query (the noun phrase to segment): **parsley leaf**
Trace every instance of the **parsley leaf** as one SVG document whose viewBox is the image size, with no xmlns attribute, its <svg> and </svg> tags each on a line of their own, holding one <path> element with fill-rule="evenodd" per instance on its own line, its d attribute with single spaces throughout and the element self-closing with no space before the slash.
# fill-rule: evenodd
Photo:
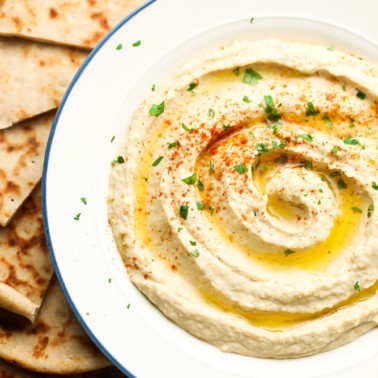
<svg viewBox="0 0 378 378">
<path fill-rule="evenodd" d="M 121 156 L 119 156 L 114 160 L 112 162 L 113 166 L 115 164 L 120 164 L 125 163 L 125 161 L 123 157 Z"/>
<path fill-rule="evenodd" d="M 373 189 L 378 190 L 378 184 L 374 181 L 372 181 L 372 187 Z"/>
<path fill-rule="evenodd" d="M 349 136 L 343 140 L 344 143 L 348 145 L 358 145 L 359 143 L 359 141 L 351 136 Z"/>
<path fill-rule="evenodd" d="M 341 179 L 340 178 L 337 182 L 337 185 L 339 189 L 345 189 L 347 188 L 347 184 Z"/>
<path fill-rule="evenodd" d="M 197 201 L 196 203 L 197 205 L 197 209 L 201 211 L 204 210 L 204 202 L 202 201 Z"/>
<path fill-rule="evenodd" d="M 257 143 L 256 146 L 257 150 L 259 154 L 270 153 L 270 151 L 267 143 Z"/>
<path fill-rule="evenodd" d="M 215 116 L 215 112 L 214 109 L 210 108 L 209 108 L 208 112 L 208 116 L 213 118 Z"/>
<path fill-rule="evenodd" d="M 191 83 L 190 83 L 186 90 L 191 92 L 194 89 L 198 86 L 198 83 L 193 82 Z"/>
<path fill-rule="evenodd" d="M 308 133 L 305 133 L 300 135 L 304 140 L 311 141 L 313 140 L 313 136 L 312 135 Z"/>
<path fill-rule="evenodd" d="M 240 174 L 246 173 L 248 170 L 248 169 L 245 164 L 240 164 L 242 165 L 235 165 L 234 168 L 236 171 L 237 172 Z"/>
<path fill-rule="evenodd" d="M 368 210 L 367 214 L 368 218 L 370 218 L 372 214 L 372 212 L 373 212 L 375 208 L 374 207 L 374 203 L 372 203 L 368 206 Z"/>
<path fill-rule="evenodd" d="M 328 115 L 324 115 L 324 120 L 327 126 L 329 131 L 330 131 L 333 126 L 333 124 L 329 116 Z"/>
<path fill-rule="evenodd" d="M 247 103 L 249 103 L 253 100 L 250 100 L 248 96 L 244 95 L 246 96 L 243 96 L 243 101 Z"/>
<path fill-rule="evenodd" d="M 73 219 L 77 221 L 80 219 L 81 213 L 78 213 Z"/>
<path fill-rule="evenodd" d="M 210 159 L 209 166 L 209 171 L 210 173 L 214 173 L 215 171 L 215 165 L 213 161 L 211 160 Z"/>
<path fill-rule="evenodd" d="M 116 48 L 116 50 L 121 50 L 123 47 L 122 43 L 119 43 Z"/>
<path fill-rule="evenodd" d="M 285 257 L 289 256 L 288 255 L 296 253 L 295 251 L 290 249 L 286 249 L 284 252 Z"/>
<path fill-rule="evenodd" d="M 248 68 L 250 69 L 246 69 L 243 80 L 246 83 L 249 85 L 253 85 L 257 83 L 260 80 L 264 78 L 257 72 L 252 69 Z"/>
<path fill-rule="evenodd" d="M 275 106 L 273 98 L 269 95 L 265 96 L 264 97 L 265 105 L 266 105 L 265 109 L 264 109 L 268 116 L 267 119 L 271 122 L 275 122 L 279 120 L 282 116 L 277 110 Z"/>
<path fill-rule="evenodd" d="M 352 211 L 355 213 L 362 213 L 363 212 L 362 209 L 361 209 L 358 207 L 353 206 L 352 208 L 351 206 Z"/>
<path fill-rule="evenodd" d="M 358 89 L 356 96 L 361 99 L 364 100 L 366 98 L 366 94 L 363 92 L 359 90 Z"/>
<path fill-rule="evenodd" d="M 304 168 L 307 170 L 311 170 L 309 171 L 313 170 L 313 164 L 310 162 L 306 160 L 304 160 L 303 162 Z"/>
<path fill-rule="evenodd" d="M 181 181 L 187 184 L 188 185 L 192 185 L 196 182 L 197 178 L 197 173 L 195 173 L 190 176 L 183 179 Z"/>
<path fill-rule="evenodd" d="M 354 289 L 359 292 L 361 289 L 359 282 L 360 281 L 356 281 L 355 286 L 354 284 Z"/>
<path fill-rule="evenodd" d="M 198 182 L 197 186 L 199 191 L 204 191 L 205 188 L 204 185 L 201 180 L 198 180 Z"/>
<path fill-rule="evenodd" d="M 181 125 L 184 130 L 185 131 L 190 133 L 190 132 L 194 131 L 194 128 L 189 128 L 183 123 L 181 123 Z"/>
<path fill-rule="evenodd" d="M 281 128 L 283 124 L 282 125 L 282 121 L 279 120 L 279 121 L 269 126 L 273 129 L 273 134 L 276 135 L 279 131 Z"/>
<path fill-rule="evenodd" d="M 87 205 L 87 201 L 85 197 L 81 197 L 83 198 L 80 198 L 81 202 L 85 204 L 86 205 Z"/>
<path fill-rule="evenodd" d="M 153 167 L 157 166 L 162 161 L 164 157 L 163 156 L 159 156 L 152 164 Z"/>
<path fill-rule="evenodd" d="M 240 67 L 237 67 L 231 71 L 237 76 L 241 75 L 240 74 Z"/>
<path fill-rule="evenodd" d="M 319 114 L 320 113 L 319 111 L 315 109 L 315 107 L 312 102 L 307 102 L 306 111 L 306 116 L 315 116 Z"/>
<path fill-rule="evenodd" d="M 330 149 L 331 153 L 336 153 L 340 150 L 339 149 L 337 146 L 333 146 L 335 147 L 332 147 L 331 151 Z"/>
<path fill-rule="evenodd" d="M 196 249 L 192 252 L 192 256 L 197 257 L 201 256 L 200 255 L 200 253 L 198 249 Z"/>
<path fill-rule="evenodd" d="M 156 117 L 164 113 L 165 107 L 165 102 L 163 101 L 159 104 L 153 104 L 150 109 L 149 112 L 150 115 L 152 116 L 156 116 Z"/>
<path fill-rule="evenodd" d="M 133 43 L 132 44 L 133 47 L 136 47 L 141 45 L 141 40 L 139 40 Z"/>
<path fill-rule="evenodd" d="M 179 213 L 181 217 L 185 220 L 187 220 L 189 210 L 189 206 L 187 205 L 180 205 Z"/>
<path fill-rule="evenodd" d="M 179 147 L 181 146 L 179 141 L 177 140 L 174 142 L 168 142 L 168 149 L 173 149 L 171 148 Z"/>
</svg>

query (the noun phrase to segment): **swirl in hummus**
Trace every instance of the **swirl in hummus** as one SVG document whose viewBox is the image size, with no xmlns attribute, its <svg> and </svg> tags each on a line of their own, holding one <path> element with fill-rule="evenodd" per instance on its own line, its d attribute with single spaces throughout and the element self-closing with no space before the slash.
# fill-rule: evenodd
<svg viewBox="0 0 378 378">
<path fill-rule="evenodd" d="M 376 326 L 378 318 L 378 216 L 374 208 L 378 198 L 378 101 L 378 66 L 349 54 L 317 45 L 275 40 L 239 41 L 186 64 L 164 88 L 159 88 L 138 108 L 120 152 L 122 158 L 113 165 L 110 183 L 109 218 L 117 244 L 131 280 L 165 315 L 187 331 L 225 351 L 260 357 L 291 358 L 309 355 L 335 348 L 352 340 Z"/>
</svg>

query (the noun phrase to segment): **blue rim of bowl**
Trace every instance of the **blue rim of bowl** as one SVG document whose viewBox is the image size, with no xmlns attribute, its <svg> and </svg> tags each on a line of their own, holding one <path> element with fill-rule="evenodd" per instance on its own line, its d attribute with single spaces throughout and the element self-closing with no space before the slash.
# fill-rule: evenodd
<svg viewBox="0 0 378 378">
<path fill-rule="evenodd" d="M 130 378 L 138 378 L 133 374 L 116 359 L 109 352 L 86 324 L 76 307 L 66 287 L 57 263 L 50 234 L 47 208 L 46 203 L 47 200 L 46 195 L 47 173 L 49 166 L 49 158 L 56 129 L 58 125 L 60 117 L 68 97 L 88 65 L 105 44 L 106 44 L 110 37 L 129 21 L 150 5 L 158 0 L 148 0 L 148 1 L 136 9 L 127 16 L 117 25 L 103 38 L 89 55 L 76 73 L 67 90 L 58 109 L 54 119 L 47 144 L 43 168 L 42 181 L 42 209 L 44 228 L 48 247 L 52 261 L 55 273 L 59 281 L 65 296 L 72 310 L 88 335 L 106 357 L 119 369 Z"/>
</svg>

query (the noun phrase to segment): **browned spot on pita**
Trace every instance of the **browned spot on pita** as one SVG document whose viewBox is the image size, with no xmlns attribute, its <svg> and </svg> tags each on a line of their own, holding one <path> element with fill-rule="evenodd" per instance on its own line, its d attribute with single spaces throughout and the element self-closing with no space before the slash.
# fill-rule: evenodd
<svg viewBox="0 0 378 378">
<path fill-rule="evenodd" d="M 93 12 L 90 17 L 94 20 L 97 20 L 101 27 L 107 30 L 110 30 L 110 27 L 107 19 L 102 12 Z"/>
<path fill-rule="evenodd" d="M 94 46 L 95 45 L 101 40 L 104 35 L 103 33 L 97 31 L 92 34 L 92 35 L 89 39 L 85 39 L 83 42 L 83 46 L 88 47 Z"/>
<path fill-rule="evenodd" d="M 5 188 L 6 193 L 13 193 L 17 195 L 20 195 L 20 186 L 18 185 L 14 182 L 10 180 L 8 180 L 6 186 L 6 190 Z"/>
<path fill-rule="evenodd" d="M 50 18 L 57 18 L 59 14 L 56 9 L 52 8 L 49 9 L 49 14 Z"/>
<path fill-rule="evenodd" d="M 88 4 L 91 6 L 95 6 L 97 3 L 97 1 L 95 0 L 87 0 Z"/>
<path fill-rule="evenodd" d="M 16 27 L 18 32 L 21 32 L 23 28 L 23 23 L 21 19 L 19 17 L 15 16 L 11 18 L 13 19 L 12 20 Z"/>
<path fill-rule="evenodd" d="M 37 359 L 42 358 L 46 356 L 45 350 L 48 345 L 49 341 L 49 337 L 47 336 L 39 336 L 38 339 L 37 343 L 34 347 L 33 349 L 32 356 Z"/>
</svg>

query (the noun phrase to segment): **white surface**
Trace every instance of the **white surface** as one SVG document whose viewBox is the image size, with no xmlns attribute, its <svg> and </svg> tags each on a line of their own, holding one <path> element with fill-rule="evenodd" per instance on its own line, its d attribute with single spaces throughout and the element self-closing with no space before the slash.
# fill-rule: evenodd
<svg viewBox="0 0 378 378">
<path fill-rule="evenodd" d="M 217 0 L 158 0 L 124 23 L 91 57 L 85 69 L 79 75 L 57 118 L 55 133 L 52 139 L 44 180 L 46 221 L 53 250 L 52 255 L 61 281 L 77 314 L 91 335 L 103 350 L 118 366 L 140 378 L 204 377 L 209 378 L 263 377 L 298 378 L 322 377 L 327 378 L 377 378 L 378 367 L 378 332 L 374 330 L 352 343 L 334 351 L 307 358 L 283 361 L 259 359 L 223 353 L 185 333 L 161 315 L 129 282 L 108 226 L 106 201 L 111 160 L 117 156 L 117 146 L 125 133 L 129 119 L 137 105 L 150 90 L 152 83 L 158 85 L 179 64 L 195 55 L 238 37 L 280 36 L 284 38 L 315 41 L 339 48 L 351 50 L 364 57 L 378 61 L 378 30 L 375 19 L 378 12 L 378 3 L 374 0 L 347 1 L 325 0 L 311 1 L 295 0 L 260 2 L 248 0 L 221 1 Z M 365 41 L 341 29 L 346 29 L 369 40 Z M 143 41 L 139 48 L 130 45 L 137 40 Z M 77 213 L 82 213 L 79 222 L 72 219 Z M 80 201 L 81 197 L 87 197 L 87 206 Z M 123 50 L 115 50 L 119 43 L 123 44 Z M 113 134 L 117 138 L 111 143 Z M 253 24 L 248 21 L 255 17 Z"/>
</svg>

